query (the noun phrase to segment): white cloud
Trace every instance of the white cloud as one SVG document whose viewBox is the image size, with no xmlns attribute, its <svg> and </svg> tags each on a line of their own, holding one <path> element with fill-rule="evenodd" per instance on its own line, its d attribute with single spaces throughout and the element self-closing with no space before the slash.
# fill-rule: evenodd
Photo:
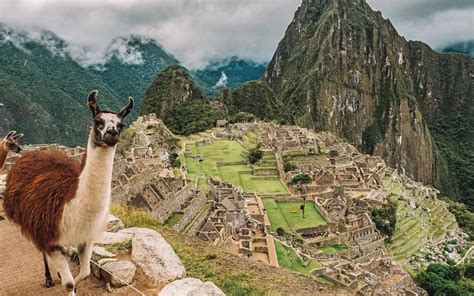
<svg viewBox="0 0 474 296">
<path fill-rule="evenodd" d="M 131 34 L 139 34 L 155 39 L 187 66 L 193 68 L 200 67 L 211 59 L 227 57 L 235 55 L 258 61 L 267 61 L 272 55 L 301 0 L 210 0 L 206 1 L 198 0 L 122 1 L 72 1 L 52 0 L 48 1 L 16 0 L 0 0 L 0 22 L 22 27 L 37 26 L 53 31 L 73 45 L 71 50 L 82 57 L 98 60 L 111 40 L 116 37 Z M 87 47 L 88 53 L 84 52 L 83 47 Z"/>
<path fill-rule="evenodd" d="M 114 38 L 131 34 L 140 34 L 156 40 L 167 50 L 183 62 L 185 66 L 192 68 L 200 67 L 212 59 L 234 56 L 251 59 L 259 62 L 267 61 L 271 58 L 291 19 L 302 0 L 147 0 L 84 0 L 0 0 L 0 21 L 10 25 L 25 27 L 37 26 L 56 33 L 68 42 L 67 50 L 84 63 L 95 63 L 103 61 L 107 46 Z M 464 39 L 474 39 L 473 21 L 474 5 L 473 0 L 367 0 L 374 8 L 382 11 L 384 16 L 392 20 L 399 33 L 410 39 L 422 40 L 435 47 L 447 42 Z M 133 63 L 140 62 L 140 53 L 131 49 L 119 47 L 118 53 L 123 55 L 123 59 Z"/>
<path fill-rule="evenodd" d="M 221 87 L 225 87 L 226 86 L 228 81 L 228 77 L 225 73 L 224 71 L 221 72 L 221 76 L 220 78 L 214 86 L 213 88 Z"/>
<path fill-rule="evenodd" d="M 374 10 L 380 10 L 385 18 L 389 18 L 399 33 L 410 40 L 419 40 L 424 42 L 435 48 L 457 41 L 474 40 L 474 1 L 470 0 L 397 0 L 396 2 L 392 0 L 367 0 Z"/>
</svg>

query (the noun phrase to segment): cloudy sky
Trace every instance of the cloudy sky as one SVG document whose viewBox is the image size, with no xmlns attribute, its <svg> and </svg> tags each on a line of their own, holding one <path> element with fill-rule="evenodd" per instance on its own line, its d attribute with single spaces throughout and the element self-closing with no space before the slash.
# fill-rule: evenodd
<svg viewBox="0 0 474 296">
<path fill-rule="evenodd" d="M 266 61 L 270 59 L 276 47 L 301 0 L 102 0 L 0 0 L 0 21 L 11 26 L 22 27 L 36 26 L 53 31 L 66 40 L 80 46 L 86 46 L 93 52 L 101 53 L 113 37 L 134 33 L 154 38 L 186 65 L 193 68 L 200 67 L 212 58 L 223 58 L 235 55 L 260 61 Z M 367 0 L 373 8 L 381 11 L 386 18 L 390 18 L 399 32 L 408 39 L 422 40 L 435 48 L 452 41 L 474 39 L 474 0 Z"/>
</svg>

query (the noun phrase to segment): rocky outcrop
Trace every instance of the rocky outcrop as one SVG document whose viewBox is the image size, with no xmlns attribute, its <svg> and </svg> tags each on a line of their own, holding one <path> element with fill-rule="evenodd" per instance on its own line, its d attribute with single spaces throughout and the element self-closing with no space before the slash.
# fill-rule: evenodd
<svg viewBox="0 0 474 296">
<path fill-rule="evenodd" d="M 122 134 L 121 139 L 117 147 L 117 153 L 123 155 L 131 152 L 130 149 L 138 147 L 147 148 L 148 145 L 155 153 L 161 149 L 166 148 L 165 150 L 169 152 L 177 152 L 180 148 L 180 143 L 179 138 L 174 135 L 163 122 L 163 121 L 157 118 L 155 114 L 150 114 L 145 116 L 141 116 L 128 127 Z"/>
<path fill-rule="evenodd" d="M 320 130 L 328 130 L 353 143 L 365 152 L 382 156 L 394 167 L 398 168 L 409 176 L 428 184 L 440 185 L 440 177 L 444 169 L 433 139 L 432 127 L 436 125 L 444 112 L 466 116 L 474 114 L 472 106 L 473 95 L 472 80 L 474 69 L 473 59 L 463 55 L 441 55 L 419 42 L 409 42 L 399 35 L 390 22 L 382 17 L 381 13 L 373 11 L 365 1 L 341 0 L 304 0 L 295 15 L 266 70 L 263 78 L 281 99 L 293 122 Z"/>
<path fill-rule="evenodd" d="M 111 232 L 116 232 L 125 228 L 124 223 L 119 219 L 113 215 L 109 213 L 108 218 L 108 219 L 106 231 Z"/>
<path fill-rule="evenodd" d="M 166 283 L 174 280 L 178 278 L 183 278 L 186 274 L 185 269 L 179 258 L 175 253 L 171 246 L 166 242 L 160 234 L 153 230 L 144 228 L 129 228 L 122 231 L 133 235 L 132 242 L 132 259 L 143 271 L 148 277 L 157 282 Z"/>
<path fill-rule="evenodd" d="M 178 280 L 168 284 L 161 290 L 158 296 L 223 296 L 225 295 L 216 285 L 211 282 L 202 282 L 201 280 L 193 278 L 187 278 Z"/>
<path fill-rule="evenodd" d="M 132 282 L 135 275 L 136 269 L 135 265 L 129 261 L 112 261 L 101 265 L 102 269 L 101 274 L 105 281 L 110 284 L 114 287 L 120 287 L 125 285 L 125 283 L 129 284 Z"/>
<path fill-rule="evenodd" d="M 115 233 L 113 232 L 105 232 L 102 237 L 102 238 L 98 243 L 102 245 L 107 245 L 123 243 L 127 243 L 132 239 L 133 235 L 132 233 L 127 232 L 127 229 Z"/>
</svg>

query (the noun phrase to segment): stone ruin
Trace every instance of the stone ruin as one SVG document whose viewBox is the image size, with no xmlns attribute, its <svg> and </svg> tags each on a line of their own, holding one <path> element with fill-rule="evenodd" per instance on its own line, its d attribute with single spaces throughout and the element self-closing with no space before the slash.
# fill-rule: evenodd
<svg viewBox="0 0 474 296">
<path fill-rule="evenodd" d="M 263 209 L 263 204 L 260 198 L 255 194 L 246 194 L 241 190 L 227 183 L 214 180 L 210 177 L 209 182 L 209 197 L 212 203 L 212 206 L 205 223 L 202 226 L 196 233 L 199 238 L 208 241 L 214 245 L 225 247 L 233 253 L 253 259 L 261 261 L 271 265 L 278 266 L 278 262 L 273 239 L 269 232 L 270 223 Z"/>
</svg>

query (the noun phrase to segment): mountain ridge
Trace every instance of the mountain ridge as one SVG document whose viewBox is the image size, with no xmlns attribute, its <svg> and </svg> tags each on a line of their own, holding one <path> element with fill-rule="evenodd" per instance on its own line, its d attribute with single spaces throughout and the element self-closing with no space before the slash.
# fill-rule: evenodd
<svg viewBox="0 0 474 296">
<path fill-rule="evenodd" d="M 83 101 L 93 88 L 100 91 L 100 103 L 103 108 L 114 110 L 120 108 L 128 96 L 133 96 L 139 107 L 146 90 L 159 73 L 168 66 L 181 63 L 154 40 L 138 35 L 134 35 L 118 37 L 113 40 L 100 58 L 95 57 L 95 62 L 80 60 L 88 57 L 85 49 L 77 48 L 73 51 L 68 43 L 53 32 L 39 29 L 25 30 L 16 28 L 0 23 L 0 48 L 2 52 L 0 56 L 1 99 L 0 112 L 2 119 L 0 123 L 0 133 L 6 134 L 7 130 L 16 130 L 25 132 L 24 143 L 58 142 L 64 145 L 74 146 L 84 144 L 87 125 L 83 123 L 90 119 L 90 115 Z M 139 108 L 135 108 L 126 123 L 131 121 L 138 116 Z M 208 74 L 205 68 L 200 70 L 201 76 Z M 228 71 L 225 65 L 217 70 Z M 247 62 L 248 67 L 252 67 L 252 63 Z M 237 75 L 238 79 L 247 79 Z M 236 64 L 241 60 L 235 60 Z"/>
<path fill-rule="evenodd" d="M 373 11 L 365 1 L 335 0 L 303 0 L 267 68 L 263 78 L 280 98 L 290 111 L 290 121 L 307 127 L 332 131 L 354 144 L 365 152 L 382 156 L 393 166 L 414 178 L 428 184 L 434 184 L 445 193 L 452 193 L 457 190 L 447 186 L 453 178 L 453 164 L 447 157 L 447 149 L 459 156 L 459 151 L 455 151 L 455 142 L 442 140 L 443 128 L 435 128 L 449 115 L 467 117 L 472 116 L 472 74 L 474 70 L 473 59 L 463 55 L 447 54 L 439 55 L 422 42 L 410 41 L 399 35 L 389 20 L 383 18 L 382 13 Z M 449 145 L 446 149 L 438 150 L 439 142 Z M 469 168 L 474 164 L 467 157 L 463 157 Z M 465 194 L 473 196 L 467 189 L 470 185 L 463 186 Z M 468 182 L 472 182 L 472 175 L 466 174 Z"/>
</svg>

